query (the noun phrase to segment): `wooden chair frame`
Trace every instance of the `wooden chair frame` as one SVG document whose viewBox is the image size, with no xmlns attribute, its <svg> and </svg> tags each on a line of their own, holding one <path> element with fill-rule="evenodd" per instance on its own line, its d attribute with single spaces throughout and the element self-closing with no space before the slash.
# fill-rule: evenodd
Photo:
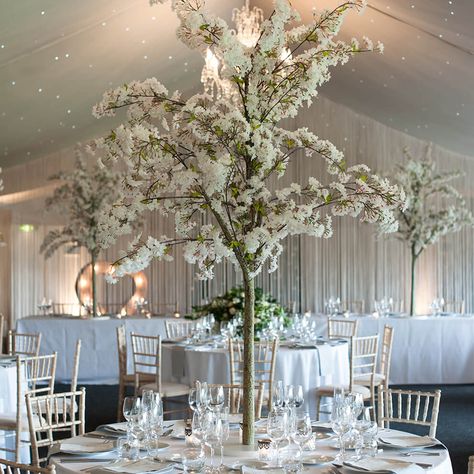
<svg viewBox="0 0 474 474">
<path fill-rule="evenodd" d="M 70 430 L 71 437 L 84 434 L 85 430 L 85 389 L 74 392 L 67 392 L 35 396 L 30 393 L 26 393 L 26 402 L 29 426 L 32 457 L 32 464 L 40 467 L 40 463 L 48 459 L 39 457 L 39 448 L 52 446 L 55 442 L 53 434 L 58 431 Z M 74 410 L 74 406 L 77 398 L 77 419 Z M 35 414 L 38 419 L 35 424 Z"/>
<path fill-rule="evenodd" d="M 5 319 L 4 315 L 0 313 L 0 354 L 3 354 L 4 332 L 5 323 Z"/>
<path fill-rule="evenodd" d="M 187 337 L 191 336 L 197 324 L 193 321 L 171 320 L 165 320 L 165 324 L 167 339 L 174 339 Z"/>
<path fill-rule="evenodd" d="M 133 374 L 127 374 L 127 343 L 125 325 L 117 326 L 116 332 L 117 336 L 118 366 L 119 364 L 119 391 L 118 395 L 117 418 L 117 422 L 124 421 L 122 409 L 126 387 L 135 387 L 135 378 Z"/>
<path fill-rule="evenodd" d="M 18 463 L 3 459 L 0 458 L 0 465 L 4 465 L 4 474 L 56 474 L 55 466 L 51 465 L 44 468 L 31 465 Z"/>
<path fill-rule="evenodd" d="M 380 427 L 385 428 L 389 428 L 391 423 L 397 423 L 410 424 L 429 427 L 429 436 L 434 438 L 436 435 L 440 401 L 441 397 L 441 391 L 427 392 L 396 389 L 387 389 L 379 386 L 378 407 L 378 422 Z M 430 414 L 430 405 L 431 407 L 431 417 Z"/>
<path fill-rule="evenodd" d="M 365 312 L 365 300 L 361 299 L 362 300 L 350 300 L 342 301 L 341 304 L 343 311 L 348 311 L 349 313 L 360 314 L 364 314 Z"/>
<path fill-rule="evenodd" d="M 208 384 L 208 388 L 222 386 L 224 390 L 225 399 L 229 408 L 229 414 L 240 414 L 242 409 L 244 385 L 240 384 Z M 261 419 L 264 394 L 264 384 L 257 382 L 255 385 L 255 420 Z"/>
<path fill-rule="evenodd" d="M 276 362 L 276 358 L 279 345 L 279 338 L 275 338 L 271 341 L 255 342 L 254 347 L 255 382 L 263 385 L 264 397 L 266 391 L 268 409 L 271 410 L 272 406 L 272 395 Z M 229 342 L 230 376 L 231 385 L 240 385 L 243 380 L 244 356 L 244 346 L 242 341 L 229 338 Z"/>
<path fill-rule="evenodd" d="M 132 332 L 131 336 L 134 370 L 134 381 L 135 395 L 138 395 L 142 382 L 149 383 L 152 376 L 159 392 L 161 393 L 161 336 L 156 336 L 140 335 Z"/>
<path fill-rule="evenodd" d="M 349 339 L 357 336 L 358 325 L 359 321 L 357 320 L 345 319 L 333 318 L 329 317 L 327 322 L 328 324 L 328 339 L 338 338 L 342 338 Z"/>
<path fill-rule="evenodd" d="M 456 301 L 452 300 L 454 301 L 446 301 L 443 309 L 444 311 L 459 314 L 464 314 L 465 312 L 465 302 L 464 300 L 460 300 Z"/>
<path fill-rule="evenodd" d="M 30 357 L 39 355 L 41 340 L 41 334 L 39 333 L 34 334 L 22 333 L 18 333 L 12 330 L 8 330 L 8 355 L 16 355 Z"/>
<path fill-rule="evenodd" d="M 55 352 L 53 355 L 36 356 L 24 358 L 17 356 L 16 360 L 17 374 L 17 400 L 15 428 L 13 430 L 10 425 L 0 426 L 0 430 L 12 433 L 15 437 L 15 449 L 3 447 L 0 450 L 6 452 L 14 452 L 17 463 L 20 458 L 21 443 L 25 443 L 29 444 L 29 441 L 20 439 L 23 431 L 23 425 L 22 421 L 24 416 L 23 410 L 25 397 L 27 395 L 35 396 L 44 394 L 49 395 L 53 393 L 54 389 L 57 355 Z M 24 392 L 23 388 L 23 383 L 27 388 Z"/>
</svg>

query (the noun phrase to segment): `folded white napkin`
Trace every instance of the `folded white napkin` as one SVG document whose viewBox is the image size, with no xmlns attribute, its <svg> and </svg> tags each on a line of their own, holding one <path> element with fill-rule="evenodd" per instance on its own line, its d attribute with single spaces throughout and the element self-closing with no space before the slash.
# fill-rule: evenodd
<svg viewBox="0 0 474 474">
<path fill-rule="evenodd" d="M 375 458 L 367 458 L 362 460 L 344 463 L 344 465 L 350 468 L 354 468 L 357 470 L 370 472 L 374 474 L 412 474 L 423 473 L 424 471 L 421 467 L 410 462 L 399 460 L 394 460 Z"/>
<path fill-rule="evenodd" d="M 94 438 L 90 438 L 78 436 L 73 438 L 67 439 L 60 442 L 58 451 L 65 453 L 76 453 L 80 454 L 85 453 L 98 453 L 105 452 L 113 450 L 115 446 L 113 441 Z"/>
<path fill-rule="evenodd" d="M 404 435 L 397 435 L 385 436 L 383 435 L 379 437 L 381 442 L 395 447 L 402 448 L 417 448 L 434 446 L 440 443 L 437 440 L 428 436 Z"/>
<path fill-rule="evenodd" d="M 243 466 L 241 466 L 240 471 L 243 474 L 267 474 L 271 472 L 272 473 L 282 473 L 283 471 L 284 470 L 276 468 L 274 469 L 259 469 L 251 467 Z"/>
<path fill-rule="evenodd" d="M 110 465 L 102 466 L 99 470 L 104 471 L 127 474 L 143 474 L 151 472 L 158 472 L 160 473 L 171 472 L 173 468 L 173 463 L 169 462 L 161 462 L 150 460 L 142 459 L 144 460 L 130 461 L 121 461 Z"/>
</svg>

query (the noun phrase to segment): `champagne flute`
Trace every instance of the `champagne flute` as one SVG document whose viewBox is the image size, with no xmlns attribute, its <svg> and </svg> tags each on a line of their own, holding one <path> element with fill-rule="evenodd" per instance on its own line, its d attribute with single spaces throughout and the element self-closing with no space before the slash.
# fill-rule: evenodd
<svg viewBox="0 0 474 474">
<path fill-rule="evenodd" d="M 272 394 L 272 406 L 276 408 L 280 408 L 283 406 L 284 400 L 284 394 L 283 383 L 280 379 L 279 381 L 277 381 L 273 389 Z"/>
<path fill-rule="evenodd" d="M 304 394 L 302 385 L 296 385 L 294 389 L 294 404 L 295 408 L 300 408 L 304 403 Z"/>
<path fill-rule="evenodd" d="M 197 389 L 195 388 L 191 388 L 188 395 L 188 402 L 191 409 L 194 413 L 197 409 Z"/>
</svg>

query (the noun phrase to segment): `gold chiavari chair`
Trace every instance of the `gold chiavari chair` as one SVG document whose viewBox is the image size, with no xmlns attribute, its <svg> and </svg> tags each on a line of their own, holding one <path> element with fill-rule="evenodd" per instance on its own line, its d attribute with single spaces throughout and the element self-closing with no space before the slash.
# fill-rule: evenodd
<svg viewBox="0 0 474 474">
<path fill-rule="evenodd" d="M 20 451 L 22 443 L 29 444 L 29 441 L 21 439 L 21 435 L 28 426 L 28 422 L 25 412 L 25 396 L 29 394 L 34 395 L 53 394 L 54 388 L 57 355 L 55 353 L 51 355 L 37 356 L 22 358 L 18 355 L 16 360 L 17 372 L 17 405 L 15 413 L 0 413 L 0 430 L 6 432 L 6 436 L 15 437 L 15 448 L 0 447 L 2 451 L 15 453 L 15 461 L 20 461 Z M 32 423 L 39 423 L 39 417 L 37 414 L 32 417 Z"/>
<path fill-rule="evenodd" d="M 358 320 L 342 319 L 328 317 L 328 339 L 340 338 L 344 338 L 349 339 L 353 337 L 357 336 L 358 324 Z"/>
<path fill-rule="evenodd" d="M 378 422 L 380 427 L 385 428 L 389 428 L 391 423 L 401 423 L 429 427 L 429 436 L 434 438 L 436 435 L 439 410 L 441 391 L 427 392 L 396 389 L 386 389 L 379 386 L 378 403 Z"/>
<path fill-rule="evenodd" d="M 194 330 L 195 330 L 196 324 L 194 321 L 182 321 L 166 320 L 165 324 L 167 339 L 178 339 L 188 337 L 192 335 Z"/>
<path fill-rule="evenodd" d="M 469 456 L 468 467 L 468 474 L 474 474 L 474 455 L 470 455 L 472 456 Z"/>
<path fill-rule="evenodd" d="M 264 402 L 266 402 L 269 410 L 272 408 L 272 395 L 274 380 L 276 358 L 279 345 L 279 340 L 275 338 L 271 341 L 255 342 L 254 347 L 255 381 L 263 385 L 264 389 Z M 244 346 L 242 341 L 229 338 L 230 375 L 231 385 L 243 384 L 244 360 Z"/>
<path fill-rule="evenodd" d="M 44 468 L 31 465 L 18 463 L 3 459 L 0 458 L 0 466 L 4 466 L 3 474 L 54 474 L 56 473 L 54 464 Z"/>
<path fill-rule="evenodd" d="M 9 329 L 8 336 L 8 353 L 11 355 L 16 355 L 29 357 L 32 356 L 38 356 L 40 351 L 41 335 L 40 333 L 34 334 L 22 333 L 18 333 L 15 331 Z"/>
<path fill-rule="evenodd" d="M 156 336 L 140 335 L 135 333 L 131 333 L 132 348 L 134 367 L 134 378 L 135 394 L 139 394 L 144 390 L 152 390 L 160 393 L 163 398 L 183 396 L 190 394 L 188 385 L 170 382 L 163 382 L 161 378 L 161 336 Z M 154 376 L 154 383 L 149 382 L 150 376 Z"/>
<path fill-rule="evenodd" d="M 364 401 L 370 400 L 372 412 L 375 410 L 375 374 L 377 363 L 379 335 L 374 336 L 352 337 L 350 343 L 351 351 L 349 356 L 350 360 L 350 376 L 349 385 L 345 388 L 354 393 L 360 393 Z M 316 415 L 318 419 L 321 412 L 321 399 L 325 397 L 329 398 L 333 397 L 335 386 L 318 387 L 316 394 Z M 370 383 L 368 387 L 359 382 L 359 379 L 365 380 L 368 376 Z"/>
<path fill-rule="evenodd" d="M 222 386 L 224 391 L 225 406 L 229 407 L 229 414 L 238 414 L 242 413 L 243 407 L 243 400 L 244 386 L 241 384 L 208 384 L 208 388 L 217 387 Z M 255 395 L 255 419 L 257 420 L 261 418 L 262 412 L 264 393 L 264 383 L 257 382 L 255 385 L 254 397 Z"/>
<path fill-rule="evenodd" d="M 53 434 L 58 431 L 70 431 L 71 437 L 78 435 L 83 435 L 85 431 L 85 389 L 74 392 L 68 392 L 51 394 L 36 396 L 30 393 L 26 393 L 26 401 L 32 456 L 32 464 L 38 466 L 43 462 L 47 460 L 47 457 L 40 457 L 39 449 L 43 447 L 51 447 L 55 442 Z M 74 413 L 74 405 L 78 406 L 78 411 Z"/>
</svg>

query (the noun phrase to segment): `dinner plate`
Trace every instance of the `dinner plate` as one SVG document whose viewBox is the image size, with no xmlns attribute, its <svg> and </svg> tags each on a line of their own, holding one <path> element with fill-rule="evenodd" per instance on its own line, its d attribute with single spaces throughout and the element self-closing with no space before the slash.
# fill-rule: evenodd
<svg viewBox="0 0 474 474">
<path fill-rule="evenodd" d="M 328 464 L 334 462 L 335 458 L 335 457 L 331 456 L 321 455 L 307 455 L 302 458 L 302 463 L 303 465 L 312 466 L 319 466 Z"/>
<path fill-rule="evenodd" d="M 248 460 L 240 460 L 233 462 L 225 464 L 224 464 L 228 469 L 235 470 L 239 470 L 243 467 L 245 467 L 257 469 L 270 469 L 270 466 L 265 462 L 257 460 L 253 460 L 252 459 Z"/>
<path fill-rule="evenodd" d="M 403 437 L 399 436 L 395 437 L 386 436 L 386 437 L 382 435 L 378 440 L 379 444 L 385 447 L 399 449 L 414 449 L 427 448 L 436 446 L 440 444 L 436 439 L 425 436 L 415 436 L 415 435 Z"/>
<path fill-rule="evenodd" d="M 313 435 L 316 441 L 317 440 L 322 440 L 330 438 L 333 436 L 331 433 L 324 431 L 313 431 Z"/>
<path fill-rule="evenodd" d="M 115 444 L 112 442 L 100 442 L 92 444 L 72 443 L 60 443 L 59 451 L 65 454 L 82 455 L 89 456 L 101 453 L 110 452 L 115 449 Z"/>
</svg>

